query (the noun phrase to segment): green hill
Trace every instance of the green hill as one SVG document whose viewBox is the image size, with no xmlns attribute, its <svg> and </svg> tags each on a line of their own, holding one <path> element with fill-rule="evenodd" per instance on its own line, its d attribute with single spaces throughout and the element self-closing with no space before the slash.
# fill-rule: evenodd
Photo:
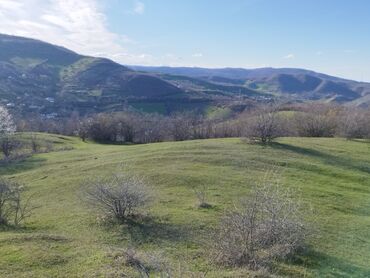
<svg viewBox="0 0 370 278">
<path fill-rule="evenodd" d="M 5 105 L 16 114 L 30 115 L 35 113 L 40 114 L 47 118 L 61 118 L 70 116 L 72 112 L 76 111 L 83 115 L 93 113 L 119 111 L 132 107 L 145 112 L 155 112 L 166 114 L 187 110 L 203 113 L 210 107 L 219 104 L 232 103 L 235 99 L 235 93 L 242 95 L 247 103 L 261 97 L 260 93 L 250 89 L 242 87 L 216 84 L 191 78 L 187 78 L 175 76 L 163 76 L 151 73 L 139 72 L 104 58 L 90 57 L 81 55 L 62 47 L 37 40 L 21 37 L 0 34 L 0 104 Z M 239 96 L 236 100 L 240 102 L 241 98 Z"/>
<path fill-rule="evenodd" d="M 143 252 L 156 254 L 160 253 L 175 266 L 179 266 L 196 274 L 208 272 L 207 277 L 246 277 L 248 273 L 241 269 L 220 269 L 208 263 L 208 254 L 203 242 L 217 223 L 225 208 L 232 206 L 233 202 L 248 192 L 250 188 L 263 174 L 263 170 L 278 165 L 283 169 L 282 178 L 285 185 L 301 190 L 304 201 L 314 206 L 319 235 L 310 242 L 310 250 L 298 260 L 287 264 L 279 264 L 278 274 L 296 277 L 370 277 L 370 186 L 369 182 L 370 170 L 369 143 L 364 141 L 348 141 L 340 139 L 285 138 L 268 147 L 247 144 L 238 139 L 222 139 L 163 143 L 129 146 L 114 146 L 80 142 L 77 138 L 43 135 L 59 146 L 66 145 L 75 149 L 35 155 L 25 161 L 1 167 L 0 174 L 24 183 L 30 187 L 28 194 L 35 194 L 34 203 L 40 206 L 22 230 L 4 230 L 0 232 L 0 277 L 113 277 L 117 267 L 113 253 L 122 248 L 133 247 Z M 99 225 L 95 215 L 80 200 L 81 184 L 85 178 L 106 174 L 122 169 L 122 163 L 136 173 L 145 176 L 155 192 L 156 200 L 150 214 L 155 221 L 134 227 L 113 226 L 109 227 Z M 198 209 L 192 187 L 206 185 L 208 189 L 209 202 L 214 206 L 210 209 Z M 132 268 L 120 265 L 128 277 L 133 277 Z"/>
<path fill-rule="evenodd" d="M 60 117 L 69 116 L 72 111 L 77 111 L 81 114 L 98 112 L 121 111 L 129 104 L 138 102 L 143 103 L 189 102 L 193 95 L 152 74 L 137 72 L 107 59 L 83 56 L 64 48 L 37 40 L 0 34 L 0 104 L 6 105 L 15 112 L 23 114 L 38 113 L 43 114 L 48 117 Z"/>
</svg>

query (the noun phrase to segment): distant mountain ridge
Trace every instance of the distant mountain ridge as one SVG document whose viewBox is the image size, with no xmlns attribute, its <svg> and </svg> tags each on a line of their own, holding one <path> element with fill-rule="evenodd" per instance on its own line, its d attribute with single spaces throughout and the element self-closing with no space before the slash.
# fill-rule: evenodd
<svg viewBox="0 0 370 278">
<path fill-rule="evenodd" d="M 14 112 L 22 114 L 37 113 L 49 118 L 69 116 L 73 111 L 83 114 L 120 111 L 127 109 L 134 109 L 146 112 L 153 112 L 168 114 L 189 110 L 205 114 L 208 109 L 221 105 L 232 106 L 235 101 L 238 111 L 249 103 L 265 98 L 266 94 L 262 94 L 250 88 L 244 86 L 225 84 L 219 84 L 209 81 L 194 78 L 159 74 L 144 72 L 139 72 L 105 58 L 90 57 L 78 54 L 65 48 L 34 39 L 0 34 L 0 104 L 5 105 Z"/>
<path fill-rule="evenodd" d="M 271 93 L 275 95 L 307 100 L 316 100 L 333 101 L 351 103 L 358 105 L 369 105 L 368 99 L 370 94 L 370 83 L 360 82 L 336 77 L 304 69 L 290 68 L 262 68 L 254 69 L 232 68 L 223 68 L 217 69 L 190 67 L 158 67 L 130 66 L 129 67 L 138 71 L 174 75 L 186 76 L 210 81 L 216 83 L 243 85 L 259 92 Z"/>
<path fill-rule="evenodd" d="M 167 102 L 191 99 L 193 95 L 150 73 L 140 73 L 107 59 L 80 55 L 63 47 L 58 46 L 32 39 L 0 34 L 0 103 L 20 112 L 39 113 L 51 116 L 60 115 L 67 115 L 76 110 L 82 114 L 123 110 L 130 102 L 134 105 L 149 102 Z"/>
<path fill-rule="evenodd" d="M 73 111 L 83 114 L 120 111 L 130 109 L 167 114 L 190 110 L 204 114 L 219 109 L 237 113 L 259 101 L 270 101 L 275 98 L 282 98 L 293 102 L 297 101 L 316 100 L 329 102 L 336 101 L 341 103 L 368 106 L 370 102 L 370 84 L 343 79 L 302 69 L 275 69 L 271 68 L 253 69 L 230 68 L 220 69 L 125 66 L 104 58 L 84 56 L 62 47 L 33 39 L 0 34 L 0 104 L 5 105 L 15 113 L 25 114 L 36 113 L 48 118 L 69 116 Z"/>
</svg>

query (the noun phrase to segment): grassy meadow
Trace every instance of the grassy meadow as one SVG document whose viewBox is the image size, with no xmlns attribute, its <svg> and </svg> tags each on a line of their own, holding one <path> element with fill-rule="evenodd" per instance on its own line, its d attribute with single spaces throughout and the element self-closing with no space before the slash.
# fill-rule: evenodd
<svg viewBox="0 0 370 278">
<path fill-rule="evenodd" d="M 184 277 L 247 277 L 254 274 L 242 269 L 221 268 L 211 263 L 209 259 L 207 240 L 226 208 L 230 207 L 262 178 L 266 169 L 281 168 L 281 178 L 284 186 L 295 188 L 300 194 L 307 207 L 312 206 L 314 213 L 308 220 L 313 221 L 318 235 L 310 240 L 308 250 L 292 262 L 278 263 L 275 276 L 307 277 L 370 277 L 370 143 L 365 141 L 350 141 L 342 139 L 284 138 L 269 146 L 254 145 L 246 143 L 239 139 L 218 139 L 138 145 L 106 145 L 82 142 L 76 138 L 52 135 L 38 135 L 59 146 L 67 146 L 56 151 L 34 155 L 22 161 L 0 166 L 0 175 L 20 182 L 28 186 L 27 194 L 34 194 L 33 203 L 39 206 L 21 229 L 5 228 L 0 231 L 0 277 L 140 277 L 133 269 L 120 263 L 115 255 L 129 247 L 139 252 L 165 258 Z M 147 221 L 134 225 L 105 225 L 98 217 L 81 199 L 82 183 L 87 179 L 124 170 L 132 171 L 145 177 L 155 196 Z M 193 188 L 206 185 L 208 201 L 213 207 L 205 209 L 198 208 Z M 154 271 L 151 277 L 157 277 Z"/>
</svg>

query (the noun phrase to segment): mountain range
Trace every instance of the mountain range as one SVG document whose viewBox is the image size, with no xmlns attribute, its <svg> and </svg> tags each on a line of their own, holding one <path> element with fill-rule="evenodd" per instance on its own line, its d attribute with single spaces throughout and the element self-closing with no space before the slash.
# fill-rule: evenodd
<svg viewBox="0 0 370 278">
<path fill-rule="evenodd" d="M 238 112 L 247 106 L 256 102 L 280 98 L 291 101 L 299 101 L 316 100 L 328 102 L 333 101 L 348 104 L 368 106 L 370 102 L 370 84 L 343 79 L 302 69 L 277 69 L 271 68 L 251 69 L 229 68 L 219 69 L 125 66 L 104 58 L 84 56 L 62 47 L 33 39 L 0 34 L 0 103 L 17 113 L 23 114 L 38 113 L 48 118 L 68 116 L 71 112 L 76 111 L 82 114 L 117 111 L 130 108 L 147 112 L 154 112 L 169 114 L 185 110 L 195 110 L 203 113 L 215 107 L 227 107 Z"/>
<path fill-rule="evenodd" d="M 289 98 L 293 100 L 310 100 L 335 101 L 340 103 L 344 103 L 368 106 L 370 98 L 370 83 L 360 82 L 336 77 L 304 69 L 288 68 L 262 68 L 254 69 L 232 68 L 225 68 L 217 69 L 189 67 L 157 67 L 131 66 L 131 68 L 141 72 L 159 73 L 165 75 L 185 76 L 200 79 L 209 82 L 226 85 L 239 86 L 253 90 L 260 93 L 270 94 L 274 96 Z"/>
</svg>

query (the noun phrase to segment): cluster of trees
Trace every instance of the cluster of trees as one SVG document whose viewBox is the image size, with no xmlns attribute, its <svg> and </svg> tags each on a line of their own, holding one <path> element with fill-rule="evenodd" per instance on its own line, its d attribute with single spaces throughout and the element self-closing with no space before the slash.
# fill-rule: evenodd
<svg viewBox="0 0 370 278">
<path fill-rule="evenodd" d="M 83 140 L 89 139 L 101 142 L 134 143 L 146 143 L 177 140 L 176 141 L 216 137 L 227 137 L 231 136 L 228 126 L 212 120 L 208 120 L 201 116 L 189 113 L 183 113 L 170 116 L 165 116 L 157 114 L 148 114 L 131 111 L 123 111 L 125 112 L 105 113 L 97 114 L 83 117 L 79 117 L 77 113 L 73 113 L 69 119 L 43 119 L 35 115 L 26 120 L 18 120 L 17 125 L 19 131 L 36 131 L 69 135 L 78 135 Z"/>
<path fill-rule="evenodd" d="M 35 117 L 26 121 L 22 120 L 17 123 L 18 129 L 22 131 L 36 131 L 56 133 L 67 135 L 78 135 L 83 140 L 89 139 L 100 142 L 113 143 L 147 143 L 167 141 L 177 141 L 199 139 L 233 137 L 245 137 L 264 143 L 270 143 L 275 137 L 288 136 L 313 137 L 332 137 L 336 136 L 348 138 L 370 138 L 370 112 L 366 109 L 319 103 L 308 103 L 289 105 L 263 104 L 231 118 L 214 120 L 192 113 L 180 113 L 169 116 L 154 114 L 148 114 L 130 111 L 110 113 L 103 113 L 80 118 L 77 113 L 73 113 L 69 119 L 49 120 L 42 119 Z"/>
<path fill-rule="evenodd" d="M 79 121 L 79 124 L 74 133 L 81 137 L 82 140 L 91 139 L 95 141 L 102 142 L 135 143 L 148 143 L 168 141 L 178 141 L 224 137 L 235 137 L 241 134 L 239 130 L 232 127 L 232 122 L 210 120 L 198 115 L 187 113 L 178 114 L 171 116 L 165 116 L 154 114 L 144 114 L 133 112 L 119 112 L 121 113 L 104 114 L 100 114 L 85 118 Z"/>
<path fill-rule="evenodd" d="M 256 108 L 243 114 L 239 118 L 243 136 L 248 138 L 253 141 L 268 143 L 278 137 L 287 137 L 291 136 L 302 137 L 343 137 L 348 139 L 357 138 L 361 139 L 366 138 L 370 138 L 370 111 L 364 109 L 351 107 L 345 107 L 326 104 L 313 103 L 304 105 L 287 107 L 274 105 L 264 105 Z"/>
</svg>

